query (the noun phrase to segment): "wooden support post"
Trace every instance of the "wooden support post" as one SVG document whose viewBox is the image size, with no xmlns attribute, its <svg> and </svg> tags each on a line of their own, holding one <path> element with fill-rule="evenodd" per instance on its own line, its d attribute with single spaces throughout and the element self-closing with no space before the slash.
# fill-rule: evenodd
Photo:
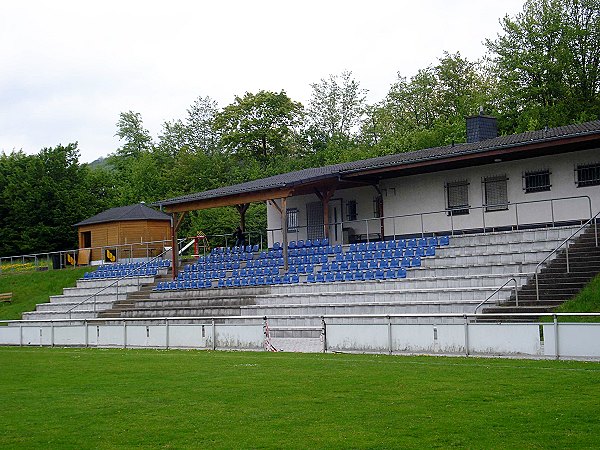
<svg viewBox="0 0 600 450">
<path fill-rule="evenodd" d="M 319 199 L 321 200 L 323 208 L 324 236 L 325 238 L 329 238 L 329 201 L 333 196 L 337 188 L 333 187 L 323 192 L 322 192 L 315 188 L 315 192 Z"/>
<path fill-rule="evenodd" d="M 241 204 L 236 204 L 235 206 L 238 211 L 240 215 L 240 226 L 243 232 L 245 232 L 246 228 L 245 223 L 245 215 L 248 209 L 249 205 L 249 203 L 245 203 Z"/>
</svg>

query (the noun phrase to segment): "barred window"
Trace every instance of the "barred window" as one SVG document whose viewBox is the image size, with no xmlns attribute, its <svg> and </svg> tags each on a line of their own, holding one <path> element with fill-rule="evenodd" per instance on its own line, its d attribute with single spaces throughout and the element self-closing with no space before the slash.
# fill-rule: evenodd
<svg viewBox="0 0 600 450">
<path fill-rule="evenodd" d="M 355 200 L 351 200 L 346 203 L 346 212 L 347 220 L 349 221 L 353 221 L 357 219 L 357 204 Z"/>
<path fill-rule="evenodd" d="M 526 172 L 523 176 L 524 182 L 524 189 L 525 193 L 530 193 L 546 191 L 550 191 L 551 186 L 550 181 L 550 170 L 543 170 L 539 171 Z"/>
<path fill-rule="evenodd" d="M 290 233 L 294 233 L 298 231 L 298 209 L 296 208 L 289 208 L 291 209 L 287 209 L 287 232 Z"/>
<path fill-rule="evenodd" d="M 458 215 L 469 214 L 468 189 L 469 185 L 468 181 L 464 180 L 462 181 L 450 182 L 446 184 L 447 203 L 448 215 Z"/>
<path fill-rule="evenodd" d="M 486 212 L 495 211 L 506 210 L 508 209 L 507 186 L 507 179 L 506 175 L 500 175 L 502 176 L 487 177 L 483 179 Z"/>
<path fill-rule="evenodd" d="M 600 185 L 600 163 L 594 163 L 596 164 L 578 165 L 576 170 L 577 174 L 577 179 L 576 181 L 577 187 L 584 187 L 591 186 Z"/>
</svg>

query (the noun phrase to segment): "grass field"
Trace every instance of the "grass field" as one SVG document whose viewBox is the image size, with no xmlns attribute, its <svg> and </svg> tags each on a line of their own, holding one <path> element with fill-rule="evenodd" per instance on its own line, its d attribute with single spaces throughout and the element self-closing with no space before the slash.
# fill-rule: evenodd
<svg viewBox="0 0 600 450">
<path fill-rule="evenodd" d="M 538 448 L 597 448 L 600 434 L 600 364 L 584 362 L 382 356 L 335 354 L 309 354 L 38 348 L 4 348 L 0 348 L 0 397 L 2 401 L 2 427 L 0 447 L 45 448 L 133 447 L 302 448 L 344 447 L 363 448 L 401 447 Z"/>
<path fill-rule="evenodd" d="M 50 295 L 62 294 L 64 287 L 74 286 L 77 279 L 81 278 L 85 272 L 92 270 L 91 267 L 35 272 L 11 273 L 2 273 L 0 276 L 0 293 L 9 292 L 13 292 L 13 298 L 11 303 L 0 303 L 0 319 L 7 320 L 12 320 L 21 319 L 22 312 L 35 310 L 36 304 L 48 302 Z"/>
</svg>

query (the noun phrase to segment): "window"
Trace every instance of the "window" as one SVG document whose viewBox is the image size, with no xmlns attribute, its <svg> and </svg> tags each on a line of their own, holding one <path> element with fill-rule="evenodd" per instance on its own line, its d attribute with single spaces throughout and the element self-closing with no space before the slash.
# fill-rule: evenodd
<svg viewBox="0 0 600 450">
<path fill-rule="evenodd" d="M 289 208 L 291 209 L 287 209 L 287 232 L 290 233 L 294 233 L 298 231 L 298 209 L 296 208 Z"/>
<path fill-rule="evenodd" d="M 383 197 L 381 196 L 375 196 L 373 200 L 373 217 L 375 218 L 379 218 L 383 217 Z"/>
<path fill-rule="evenodd" d="M 524 182 L 524 189 L 525 193 L 530 193 L 546 191 L 550 191 L 551 186 L 550 181 L 550 170 L 541 170 L 539 171 L 526 172 L 523 176 Z"/>
<path fill-rule="evenodd" d="M 353 221 L 357 220 L 357 204 L 355 200 L 351 200 L 346 203 L 347 220 L 349 221 Z"/>
<path fill-rule="evenodd" d="M 465 180 L 462 181 L 450 182 L 446 184 L 447 203 L 448 215 L 460 215 L 469 214 L 468 191 L 469 182 Z"/>
<path fill-rule="evenodd" d="M 577 178 L 576 181 L 577 187 L 584 187 L 591 186 L 600 185 L 600 163 L 594 163 L 596 164 L 578 165 L 576 169 L 576 174 Z"/>
<path fill-rule="evenodd" d="M 507 179 L 506 175 L 500 175 L 502 176 L 487 177 L 483 179 L 484 191 L 484 201 L 486 209 L 486 212 L 506 210 L 508 209 L 507 189 Z"/>
</svg>

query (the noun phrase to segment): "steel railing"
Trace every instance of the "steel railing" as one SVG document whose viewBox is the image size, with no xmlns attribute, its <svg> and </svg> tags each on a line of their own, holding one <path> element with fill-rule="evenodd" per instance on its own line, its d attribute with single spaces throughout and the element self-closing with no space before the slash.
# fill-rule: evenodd
<svg viewBox="0 0 600 450">
<path fill-rule="evenodd" d="M 125 276 L 117 278 L 111 283 L 101 288 L 96 292 L 64 312 L 69 314 L 69 318 L 71 318 L 73 310 L 93 299 L 93 310 L 95 314 L 97 311 L 97 297 L 103 292 L 112 287 L 116 286 L 116 301 L 119 301 L 119 283 L 125 280 L 129 280 L 136 277 L 136 285 L 139 290 L 141 274 L 136 276 L 137 277 Z M 152 263 L 162 258 L 166 254 L 172 251 L 173 249 L 167 248 L 162 253 L 151 259 L 141 264 L 140 268 L 147 268 Z M 180 238 L 178 241 L 178 246 L 185 240 Z"/>
<path fill-rule="evenodd" d="M 594 224 L 595 246 L 598 247 L 598 236 L 597 219 L 600 214 L 600 210 L 596 214 L 583 224 L 568 237 L 564 240 L 541 261 L 537 265 L 535 271 L 536 296 L 536 300 L 539 301 L 539 279 L 538 275 L 540 267 L 553 255 L 557 253 L 565 245 L 566 267 L 566 273 L 570 273 L 568 243 L 572 238 L 578 234 L 585 228 L 593 222 Z"/>
<path fill-rule="evenodd" d="M 53 252 L 46 252 L 0 257 L 0 272 L 8 266 L 9 269 L 16 264 L 22 265 L 31 264 L 35 267 L 43 266 L 48 267 L 53 266 L 54 257 L 58 257 L 59 267 L 69 266 L 63 262 L 65 255 L 72 255 L 75 262 L 76 261 L 79 250 L 90 250 L 90 261 L 94 251 L 100 251 L 104 260 L 105 249 L 116 249 L 116 261 L 128 260 L 130 263 L 133 259 L 140 258 L 148 258 L 153 257 L 153 253 L 157 251 L 157 247 L 165 247 L 171 245 L 171 240 L 146 241 L 145 242 L 124 244 L 89 247 L 82 249 L 72 249 Z M 79 266 L 84 266 L 77 263 L 72 267 Z M 133 256 L 137 254 L 141 255 L 139 257 Z"/>
<path fill-rule="evenodd" d="M 408 234 L 413 235 L 420 234 L 423 238 L 426 233 L 431 233 L 426 226 L 426 218 L 443 215 L 445 219 L 449 220 L 449 230 L 437 230 L 434 234 L 449 231 L 453 237 L 458 230 L 455 225 L 455 217 L 461 217 L 465 214 L 458 214 L 457 210 L 481 211 L 481 222 L 475 225 L 482 230 L 484 234 L 495 229 L 510 226 L 517 230 L 527 225 L 543 223 L 538 220 L 534 222 L 524 222 L 519 215 L 519 206 L 538 204 L 550 204 L 549 216 L 545 222 L 553 227 L 557 225 L 555 206 L 557 202 L 582 200 L 586 201 L 589 214 L 586 218 L 571 219 L 577 221 L 582 221 L 592 217 L 592 199 L 587 195 L 571 196 L 549 199 L 533 200 L 500 204 L 475 206 L 466 206 L 459 209 L 446 209 L 406 214 L 342 221 L 330 223 L 327 228 L 324 224 L 317 226 L 295 226 L 287 232 L 288 236 L 295 235 L 295 241 L 301 236 L 308 236 L 308 230 L 312 229 L 322 237 L 336 228 L 343 233 L 343 229 L 357 227 L 363 228 L 364 232 L 357 235 L 364 235 L 366 242 L 373 240 L 371 236 L 378 236 L 378 240 L 384 238 L 380 233 L 383 223 L 385 228 L 389 228 L 389 222 L 392 221 L 392 235 L 394 239 L 398 236 Z M 492 213 L 497 216 L 500 212 L 510 212 L 510 207 L 514 207 L 514 222 L 503 225 L 491 226 L 486 219 L 487 214 Z M 407 219 L 417 219 L 419 223 L 412 233 L 399 233 L 398 228 L 398 221 Z M 267 235 L 270 235 L 272 241 L 276 243 L 275 233 L 282 233 L 283 229 L 280 227 L 267 229 Z M 504 207 L 505 210 L 490 210 L 488 209 Z M 322 225 L 323 233 L 318 229 Z M 437 224 L 439 229 L 439 218 Z M 471 225 L 470 229 L 476 227 Z"/>
<path fill-rule="evenodd" d="M 517 279 L 513 277 L 505 282 L 502 286 L 499 287 L 490 295 L 483 301 L 478 304 L 475 308 L 474 313 L 477 313 L 479 308 L 484 304 L 488 302 L 492 297 L 498 293 L 507 285 L 513 281 L 515 286 L 514 286 L 516 306 L 518 307 L 519 306 L 518 295 L 518 284 Z"/>
</svg>

